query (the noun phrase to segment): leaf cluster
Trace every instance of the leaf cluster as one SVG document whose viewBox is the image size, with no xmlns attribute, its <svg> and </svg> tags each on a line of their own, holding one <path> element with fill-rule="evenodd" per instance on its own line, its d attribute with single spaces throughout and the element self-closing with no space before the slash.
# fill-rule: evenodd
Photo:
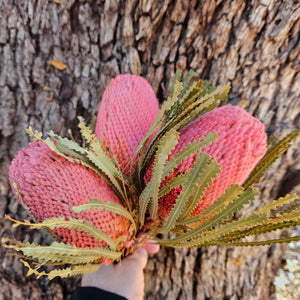
<svg viewBox="0 0 300 300">
<path fill-rule="evenodd" d="M 152 158 L 155 154 L 162 139 L 171 129 L 177 131 L 183 128 L 188 124 L 200 116 L 208 112 L 221 105 L 225 105 L 227 102 L 227 98 L 230 88 L 229 86 L 226 86 L 221 93 L 207 81 L 190 82 L 191 80 L 196 74 L 191 70 L 180 82 L 181 72 L 179 69 L 175 74 L 174 79 L 174 83 L 172 87 L 170 96 L 168 98 L 163 104 L 149 130 L 143 140 L 141 141 L 136 150 L 135 155 L 139 155 L 139 159 L 135 169 L 134 178 L 138 189 L 142 190 L 145 186 L 143 179 L 146 171 Z"/>
</svg>

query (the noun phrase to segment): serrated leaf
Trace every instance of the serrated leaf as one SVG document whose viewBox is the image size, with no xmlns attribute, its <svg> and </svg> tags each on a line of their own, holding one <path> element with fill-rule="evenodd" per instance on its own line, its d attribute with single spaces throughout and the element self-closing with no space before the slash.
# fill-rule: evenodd
<svg viewBox="0 0 300 300">
<path fill-rule="evenodd" d="M 177 70 L 175 73 L 173 83 L 171 88 L 170 97 L 171 98 L 173 98 L 174 95 L 175 83 L 180 80 L 181 74 L 181 70 Z"/>
<path fill-rule="evenodd" d="M 173 189 L 181 185 L 183 185 L 187 178 L 188 174 L 189 173 L 184 173 L 186 174 L 179 175 L 176 177 L 171 179 L 167 184 L 160 188 L 158 194 L 158 198 L 160 198 L 164 196 L 168 193 Z"/>
<path fill-rule="evenodd" d="M 71 162 L 75 162 L 83 165 L 92 170 L 99 176 L 109 185 L 111 184 L 111 183 L 105 174 L 100 170 L 85 156 L 86 152 L 84 148 L 79 152 L 85 153 L 83 154 L 75 151 L 75 147 L 77 149 L 78 144 L 75 142 L 62 138 L 60 138 L 56 143 L 56 153 L 62 156 L 66 159 Z M 66 143 L 62 141 L 68 141 L 68 146 L 66 146 Z"/>
<path fill-rule="evenodd" d="M 292 211 L 292 212 L 280 214 L 277 214 L 275 218 L 270 218 L 268 221 L 268 222 L 273 223 L 279 223 L 283 222 L 292 221 L 299 223 L 300 221 L 300 212 L 298 211 Z"/>
<path fill-rule="evenodd" d="M 156 132 L 155 136 L 154 136 L 148 146 L 148 142 L 150 140 L 147 140 L 143 147 L 142 155 L 143 159 L 140 159 L 139 168 L 138 167 L 139 172 L 138 176 L 143 176 L 145 170 L 154 154 L 157 147 L 164 135 L 171 130 L 176 130 L 173 127 L 168 125 L 169 119 L 176 117 L 179 107 L 179 95 L 183 88 L 182 83 L 178 82 L 175 87 L 174 95 L 172 99 L 168 99 L 162 106 L 157 116 L 160 116 L 160 120 L 156 127 L 153 127 L 153 132 L 150 134 L 152 135 Z M 154 122 L 150 129 L 151 129 L 155 122 Z"/>
<path fill-rule="evenodd" d="M 183 110 L 185 109 L 198 98 L 203 91 L 200 87 L 199 89 L 199 84 L 196 82 L 195 82 L 191 84 L 189 82 L 188 86 L 186 86 L 184 84 L 184 88 L 181 92 L 180 101 L 183 105 Z"/>
<path fill-rule="evenodd" d="M 211 245 L 218 245 L 218 243 L 221 237 L 229 235 L 237 231 L 240 231 L 250 227 L 254 227 L 264 223 L 267 219 L 267 217 L 265 216 L 252 215 L 238 220 L 232 221 L 213 230 L 203 237 L 199 237 L 195 242 L 195 245 L 201 245 L 204 241 L 206 238 L 206 244 Z"/>
<path fill-rule="evenodd" d="M 146 167 L 152 156 L 152 154 L 156 145 L 159 140 L 165 133 L 171 129 L 179 130 L 185 126 L 193 119 L 200 114 L 202 110 L 209 106 L 214 100 L 213 96 L 207 95 L 195 101 L 183 111 L 179 111 L 179 105 L 180 100 L 177 99 L 176 106 L 177 104 L 178 108 L 175 108 L 176 112 L 178 109 L 178 112 L 170 117 L 167 118 L 165 122 L 151 142 L 146 152 L 144 162 L 143 160 L 142 171 Z M 214 92 L 217 93 L 217 91 Z"/>
<path fill-rule="evenodd" d="M 266 216 L 262 217 L 257 215 L 253 215 L 236 221 L 232 221 L 226 224 L 224 224 L 213 230 L 211 230 L 201 235 L 193 234 L 188 238 L 178 241 L 178 239 L 174 239 L 169 241 L 167 240 L 159 241 L 162 245 L 176 247 L 197 247 L 213 245 L 219 245 L 220 237 L 230 234 L 239 230 L 242 230 L 249 227 L 253 227 L 264 222 L 267 218 Z M 192 231 L 198 230 L 197 229 Z M 186 235 L 188 234 L 183 234 Z"/>
<path fill-rule="evenodd" d="M 49 148 L 57 154 L 63 157 L 71 162 L 76 162 L 84 165 L 94 171 L 107 182 L 113 185 L 115 192 L 119 195 L 121 200 L 126 198 L 122 189 L 115 177 L 120 177 L 120 173 L 113 165 L 110 159 L 105 155 L 100 158 L 93 152 L 86 149 L 82 147 L 75 142 L 66 138 L 63 138 L 57 135 L 52 131 L 48 132 L 48 134 L 52 139 L 48 138 L 44 140 L 41 138 L 41 134 L 32 130 L 30 127 L 27 131 L 30 135 L 35 137 L 36 140 L 40 140 L 46 144 Z M 56 144 L 52 141 L 56 139 Z M 107 180 L 106 175 L 110 181 Z"/>
<path fill-rule="evenodd" d="M 152 190 L 149 186 L 149 188 L 146 187 L 150 184 L 148 182 L 148 184 L 144 189 L 139 198 L 139 223 L 142 225 L 144 225 L 145 216 L 149 202 L 150 202 L 152 194 L 151 196 L 151 192 Z"/>
<path fill-rule="evenodd" d="M 96 141 L 97 139 L 91 128 L 85 125 L 85 121 L 83 117 L 79 116 L 77 118 L 79 121 L 78 128 L 80 129 L 81 137 L 87 141 L 88 143 L 92 143 Z"/>
<path fill-rule="evenodd" d="M 102 264 L 91 264 L 87 265 L 81 265 L 75 266 L 68 268 L 50 271 L 48 277 L 51 280 L 55 278 L 56 277 L 65 278 L 71 276 L 79 275 L 83 274 L 97 271 L 101 265 Z"/>
<path fill-rule="evenodd" d="M 69 141 L 58 136 L 51 131 L 47 134 L 53 139 L 57 139 L 58 140 L 56 144 L 50 138 L 42 139 L 42 133 L 37 132 L 39 131 L 34 131 L 31 126 L 25 131 L 36 141 L 41 141 L 45 144 L 54 152 L 58 155 L 63 157 L 69 161 L 71 162 L 75 162 L 80 163 L 92 169 L 100 175 L 98 170 L 89 164 L 87 159 L 86 159 L 84 155 L 81 154 L 74 151 L 73 151 L 72 147 L 65 147 L 63 142 L 61 141 Z M 73 142 L 73 146 L 78 146 L 77 143 Z M 72 157 L 68 156 L 71 155 Z"/>
<path fill-rule="evenodd" d="M 61 243 L 57 242 L 53 242 L 50 246 L 42 246 L 34 244 L 26 243 L 24 242 L 22 247 L 18 246 L 12 247 L 17 251 L 22 251 L 25 256 L 34 257 L 32 258 L 38 259 L 40 256 L 46 259 L 47 254 L 54 255 L 56 254 L 61 255 L 68 255 L 73 257 L 90 256 L 104 257 L 115 260 L 121 258 L 121 253 L 119 252 L 113 251 L 107 248 L 101 248 L 97 247 L 92 249 L 88 248 L 81 248 L 68 244 Z"/>
<path fill-rule="evenodd" d="M 44 254 L 45 253 L 41 253 L 37 255 L 30 255 L 29 259 L 33 259 L 36 261 L 44 265 L 49 265 L 57 263 L 64 264 L 73 264 L 71 265 L 85 264 L 97 262 L 99 262 L 99 255 L 93 255 L 95 254 L 80 256 L 82 255 L 76 256 L 64 254 L 54 254 L 50 253 Z"/>
<path fill-rule="evenodd" d="M 34 141 L 41 141 L 47 145 L 50 149 L 59 155 L 63 155 L 63 154 L 59 152 L 56 148 L 55 144 L 52 140 L 48 138 L 44 139 L 42 137 L 42 133 L 41 133 L 36 130 L 34 131 L 30 125 L 26 130 L 25 130 L 28 135 L 33 138 Z"/>
<path fill-rule="evenodd" d="M 86 154 L 86 150 L 85 149 L 80 147 L 77 143 L 67 139 L 63 138 L 59 138 L 56 143 L 56 148 L 58 151 L 56 153 L 62 156 L 71 162 L 76 162 L 85 166 L 97 173 L 98 175 L 107 181 L 107 180 L 103 173 L 100 172 L 90 161 L 85 155 Z"/>
<path fill-rule="evenodd" d="M 95 153 L 97 157 L 106 164 L 107 168 L 113 176 L 122 180 L 125 180 L 124 176 L 120 170 L 120 167 L 117 160 L 115 158 L 113 162 L 113 160 L 109 158 L 103 149 L 101 143 L 100 139 L 98 139 L 94 133 L 93 133 L 91 128 L 85 125 L 84 120 L 82 117 L 78 117 L 79 121 L 78 127 L 80 128 L 82 138 L 86 140 L 89 144 L 90 146 L 90 150 Z"/>
<path fill-rule="evenodd" d="M 249 228 L 245 230 L 240 230 L 218 239 L 223 242 L 228 242 L 242 239 L 243 238 L 249 236 L 254 236 L 273 231 L 280 229 L 288 228 L 292 226 L 297 226 L 298 224 L 297 222 L 291 221 L 272 224 L 274 223 L 268 223 L 268 219 L 264 224 L 261 224 L 252 228 Z"/>
<path fill-rule="evenodd" d="M 273 201 L 267 204 L 263 207 L 259 209 L 254 212 L 256 214 L 264 214 L 276 209 L 278 208 L 276 207 L 280 207 L 284 205 L 288 204 L 293 201 L 299 198 L 296 194 L 291 194 L 293 195 L 287 194 L 286 196 L 278 198 L 277 200 L 273 200 Z"/>
<path fill-rule="evenodd" d="M 205 216 L 205 217 L 201 215 L 195 215 L 195 216 L 183 219 L 181 219 L 176 222 L 176 227 L 177 225 L 181 226 L 185 226 L 197 223 L 203 223 L 208 221 L 211 217 L 212 216 Z"/>
<path fill-rule="evenodd" d="M 197 158 L 192 169 L 189 171 L 187 179 L 180 194 L 179 195 L 169 215 L 161 229 L 159 229 L 159 233 L 165 233 L 169 231 L 173 228 L 181 213 L 186 204 L 193 193 L 196 193 L 192 196 L 197 196 L 197 189 L 203 179 L 206 180 L 205 175 L 201 176 L 201 172 L 210 162 L 210 158 L 208 154 L 201 152 Z M 198 197 L 196 200 L 193 198 L 191 202 L 191 207 L 187 204 L 187 209 L 193 209 L 193 206 L 195 206 L 195 202 L 198 203 L 199 199 Z M 205 183 L 200 192 L 205 188 Z M 218 168 L 217 164 L 214 165 Z M 211 174 L 207 174 L 208 176 Z"/>
<path fill-rule="evenodd" d="M 188 85 L 189 85 L 190 81 L 191 78 L 196 76 L 196 74 L 193 70 L 189 70 L 185 76 L 184 75 L 183 81 L 183 85 L 185 89 Z"/>
<path fill-rule="evenodd" d="M 90 236 L 99 241 L 103 241 L 107 243 L 107 244 L 111 249 L 115 251 L 117 246 L 116 245 L 114 241 L 106 234 L 99 229 L 91 223 L 87 222 L 85 222 L 81 219 L 77 219 L 69 217 L 70 218 L 66 221 L 63 217 L 59 217 L 57 218 L 53 218 L 44 220 L 42 223 L 38 224 L 39 225 L 47 227 L 51 229 L 53 229 L 57 227 L 70 228 L 80 230 L 85 232 L 89 234 Z"/>
<path fill-rule="evenodd" d="M 184 110 L 183 112 L 179 114 L 175 120 L 166 125 L 167 126 L 171 127 L 177 130 L 180 130 L 197 117 L 201 115 L 202 110 L 203 111 L 216 102 L 214 96 L 218 94 L 217 90 L 209 94 L 204 96 L 200 98 L 195 101 Z"/>
<path fill-rule="evenodd" d="M 239 210 L 246 204 L 251 200 L 253 200 L 257 192 L 250 189 L 242 193 L 243 189 L 238 185 L 232 183 L 231 187 L 226 190 L 224 194 L 220 197 L 224 203 L 229 203 L 224 210 L 214 216 L 205 223 L 200 225 L 196 228 L 187 233 L 180 236 L 172 240 L 173 242 L 178 243 L 183 243 L 188 240 L 194 239 L 201 235 L 212 228 L 216 226 L 233 215 L 233 214 Z"/>
<path fill-rule="evenodd" d="M 245 246 L 262 246 L 275 244 L 280 243 L 280 244 L 285 243 L 289 243 L 293 241 L 300 241 L 300 236 L 295 236 L 291 237 L 288 237 L 276 239 L 273 239 L 265 241 L 261 241 L 245 242 L 238 242 L 240 241 L 226 243 L 220 242 L 219 245 L 226 246 L 244 247 Z"/>
<path fill-rule="evenodd" d="M 150 180 L 145 189 L 141 195 L 139 201 L 140 205 L 139 214 L 139 220 L 140 224 L 144 223 L 145 214 L 149 201 L 151 201 L 151 206 L 150 217 L 155 220 L 158 206 L 158 194 L 159 188 L 161 181 L 164 167 L 165 163 L 172 151 L 175 147 L 178 141 L 179 137 L 179 133 L 174 130 L 169 130 L 171 131 L 167 132 L 160 142 L 157 149 L 155 159 L 153 164 L 152 175 Z"/>
<path fill-rule="evenodd" d="M 177 105 L 178 99 L 173 94 L 178 95 L 183 88 L 181 83 L 176 81 L 172 88 L 173 92 L 172 97 L 168 97 L 167 101 L 164 101 L 156 117 L 146 135 L 137 147 L 133 156 L 134 158 L 141 149 L 140 157 L 137 169 L 136 167 L 135 178 L 141 178 L 141 172 L 143 167 L 148 164 L 149 160 L 154 154 L 155 147 L 151 147 L 152 144 L 156 146 L 156 143 L 153 143 L 153 139 L 150 144 L 149 143 L 150 137 L 154 135 L 154 134 L 158 129 L 165 121 L 166 113 L 172 110 Z M 158 140 L 157 136 L 162 137 L 162 134 L 157 134 L 152 138 L 156 141 Z M 152 151 L 149 155 L 149 151 L 145 152 L 148 146 Z M 133 158 L 131 162 L 133 164 Z M 147 155 L 148 152 L 148 157 Z"/>
<path fill-rule="evenodd" d="M 225 86 L 223 89 L 222 93 L 220 94 L 215 95 L 215 102 L 214 102 L 207 108 L 205 113 L 206 113 L 213 110 L 214 109 L 220 106 L 222 106 L 226 105 L 228 99 L 228 95 L 230 90 L 230 86 Z"/>
<path fill-rule="evenodd" d="M 113 172 L 112 171 L 106 163 L 107 161 L 101 159 L 95 154 L 91 151 L 88 151 L 87 156 L 95 165 L 98 168 L 106 174 L 115 188 L 117 192 L 118 192 L 121 199 L 126 199 L 126 196 L 122 188 L 116 179 L 115 176 L 119 176 Z M 108 156 L 107 158 L 106 156 L 107 160 L 109 160 Z"/>
<path fill-rule="evenodd" d="M 156 216 L 158 207 L 158 194 L 161 181 L 164 167 L 166 161 L 178 142 L 179 137 L 179 133 L 172 129 L 162 138 L 160 143 L 157 148 L 156 155 L 153 166 L 152 175 L 150 182 L 153 181 L 150 185 L 152 191 L 150 217 L 155 220 Z"/>
<path fill-rule="evenodd" d="M 218 137 L 217 133 L 215 131 L 210 133 L 203 137 L 201 143 L 198 139 L 189 144 L 180 151 L 173 156 L 167 163 L 163 171 L 163 177 L 164 177 L 168 176 L 170 172 L 185 160 L 193 154 L 196 153 L 205 147 L 216 141 Z"/>
<path fill-rule="evenodd" d="M 27 276 L 34 275 L 38 277 L 36 278 L 40 278 L 42 276 L 46 276 L 51 280 L 57 277 L 65 278 L 69 276 L 78 275 L 91 272 L 98 270 L 101 265 L 102 264 L 98 264 L 78 265 L 74 266 L 65 268 L 63 269 L 57 269 L 50 271 L 52 272 L 47 273 L 44 271 L 40 272 L 35 269 L 31 268 L 31 267 L 26 261 L 22 260 L 21 261 L 24 265 L 24 266 L 28 268 Z"/>
<path fill-rule="evenodd" d="M 93 209 L 103 210 L 115 213 L 119 215 L 121 215 L 129 220 L 134 226 L 136 232 L 137 230 L 136 224 L 130 212 L 125 209 L 122 205 L 109 201 L 103 201 L 96 199 L 90 199 L 90 202 L 76 207 L 72 207 L 73 211 L 76 213 Z"/>
<path fill-rule="evenodd" d="M 299 210 L 300 206 L 300 202 L 298 202 L 293 204 L 283 209 L 284 214 L 285 213 L 289 213 L 290 212 Z"/>
<path fill-rule="evenodd" d="M 256 166 L 247 179 L 244 183 L 243 186 L 245 189 L 251 186 L 256 183 L 257 183 L 264 173 L 266 169 L 272 165 L 279 157 L 282 153 L 286 151 L 291 145 L 291 143 L 296 137 L 300 135 L 300 128 L 293 131 L 274 145 L 270 147 L 266 154 L 263 157 Z"/>
<path fill-rule="evenodd" d="M 218 165 L 215 159 L 211 159 L 206 163 L 204 163 L 200 166 L 198 175 L 194 185 L 191 188 L 191 196 L 183 212 L 180 217 L 180 220 L 184 220 L 186 217 L 187 219 L 197 206 L 203 194 L 209 185 L 212 181 L 212 179 L 216 177 L 220 173 L 221 169 L 220 165 Z"/>
<path fill-rule="evenodd" d="M 14 226 L 24 225 L 25 226 L 30 226 L 31 229 L 39 229 L 48 228 L 52 230 L 57 227 L 66 228 L 70 228 L 83 231 L 87 233 L 92 237 L 97 240 L 106 242 L 109 247 L 113 250 L 116 250 L 116 245 L 114 241 L 106 234 L 96 227 L 91 223 L 85 222 L 81 219 L 76 219 L 71 217 L 67 220 L 63 217 L 57 217 L 46 219 L 42 222 L 32 223 L 27 220 L 23 222 L 18 221 L 7 216 L 6 218 L 14 222 Z"/>
</svg>

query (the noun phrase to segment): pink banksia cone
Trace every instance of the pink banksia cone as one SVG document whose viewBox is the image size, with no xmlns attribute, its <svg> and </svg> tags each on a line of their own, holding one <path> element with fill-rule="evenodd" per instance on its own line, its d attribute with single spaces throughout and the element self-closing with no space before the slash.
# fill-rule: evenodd
<svg viewBox="0 0 300 300">
<path fill-rule="evenodd" d="M 179 142 L 171 155 L 171 157 L 190 143 L 197 139 L 201 139 L 209 133 L 215 131 L 219 138 L 213 143 L 201 150 L 214 158 L 221 167 L 221 172 L 211 182 L 201 198 L 198 205 L 192 215 L 199 214 L 223 194 L 228 187 L 234 183 L 241 185 L 245 180 L 258 162 L 266 152 L 267 148 L 267 136 L 264 130 L 263 124 L 256 118 L 252 116 L 242 109 L 236 106 L 227 105 L 213 110 L 194 121 L 181 130 Z M 159 211 L 162 218 L 167 217 L 175 202 L 182 187 L 178 187 L 170 192 L 159 200 Z M 183 173 L 188 172 L 192 167 L 197 155 L 193 155 L 178 166 L 178 172 Z M 168 180 L 172 179 L 175 175 L 170 174 Z"/>
<path fill-rule="evenodd" d="M 146 134 L 154 120 L 159 110 L 158 103 L 154 91 L 148 82 L 143 77 L 127 74 L 118 76 L 110 82 L 103 95 L 96 123 L 95 133 L 102 141 L 102 142 L 116 158 L 123 172 L 127 175 L 132 175 L 133 170 L 129 168 L 129 163 L 137 147 Z"/>
<path fill-rule="evenodd" d="M 119 200 L 107 183 L 92 170 L 76 162 L 71 162 L 55 153 L 46 145 L 42 141 L 32 143 L 26 148 L 20 151 L 16 157 L 12 162 L 9 172 L 9 179 L 15 193 L 17 192 L 13 186 L 16 182 L 18 191 L 22 195 L 22 199 L 18 196 L 20 200 L 26 204 L 35 218 L 40 222 L 50 218 L 63 216 L 66 220 L 70 217 L 81 219 L 92 224 L 115 240 L 122 235 L 128 236 L 128 230 L 129 224 L 128 220 L 121 216 L 110 212 L 95 210 L 91 210 L 78 213 L 74 213 L 71 207 L 89 203 L 89 199 L 95 199 L 108 200 L 116 203 L 121 204 Z M 65 228 L 56 228 L 52 231 L 64 242 L 79 247 L 87 247 L 92 248 L 105 246 L 105 242 L 97 241 L 86 233 L 80 230 Z"/>
</svg>

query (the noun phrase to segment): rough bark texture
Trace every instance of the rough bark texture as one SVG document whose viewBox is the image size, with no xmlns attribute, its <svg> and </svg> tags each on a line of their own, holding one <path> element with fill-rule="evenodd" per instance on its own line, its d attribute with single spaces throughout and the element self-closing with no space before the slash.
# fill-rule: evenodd
<svg viewBox="0 0 300 300">
<path fill-rule="evenodd" d="M 185 70 L 194 69 L 200 78 L 208 79 L 218 86 L 231 85 L 230 102 L 234 104 L 238 103 L 260 119 L 265 125 L 269 134 L 284 133 L 300 125 L 299 102 L 300 89 L 299 52 L 300 6 L 294 1 L 240 0 L 190 1 L 170 0 L 162 1 L 136 0 L 88 1 L 62 0 L 60 4 L 47 0 L 0 0 L 0 194 L 0 218 L 6 213 L 18 219 L 26 218 L 26 213 L 18 203 L 9 186 L 7 175 L 11 160 L 21 148 L 28 145 L 29 139 L 23 131 L 30 125 L 44 133 L 51 129 L 64 136 L 70 126 L 77 137 L 76 116 L 81 114 L 88 120 L 96 113 L 102 93 L 111 78 L 120 73 L 129 72 L 145 76 L 153 87 L 160 101 L 167 97 L 175 70 L 179 68 Z M 248 249 L 217 248 L 184 250 L 162 249 L 156 257 L 150 259 L 146 272 L 146 299 L 272 299 L 274 295 L 273 280 L 284 253 L 281 245 Z M 5 250 L 1 246 L 0 299 L 66 299 L 80 279 L 54 280 L 27 278 L 25 269 L 16 257 L 4 256 Z M 292 147 L 266 174 L 262 183 L 262 198 L 264 202 L 291 191 L 300 190 L 299 138 Z M 37 232 L 33 235 L 23 228 L 13 229 L 10 222 L 2 218 L 0 222 L 1 235 L 36 241 L 45 239 L 42 233 Z M 67 69 L 60 71 L 49 64 L 52 59 L 60 59 L 67 65 Z M 254 205 L 258 205 L 261 200 L 257 200 Z"/>
</svg>

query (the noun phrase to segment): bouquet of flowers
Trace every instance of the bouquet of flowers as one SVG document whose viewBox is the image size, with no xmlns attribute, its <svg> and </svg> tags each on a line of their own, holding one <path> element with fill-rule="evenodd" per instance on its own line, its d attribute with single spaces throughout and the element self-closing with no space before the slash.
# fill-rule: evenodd
<svg viewBox="0 0 300 300">
<path fill-rule="evenodd" d="M 34 229 L 44 229 L 54 237 L 53 243 L 47 246 L 5 238 L 1 239 L 4 246 L 22 253 L 22 261 L 29 270 L 27 274 L 46 275 L 51 279 L 57 276 L 64 277 L 94 271 L 102 264 L 118 262 L 140 247 L 146 240 L 151 239 L 164 246 L 179 247 L 196 247 L 216 245 L 231 246 L 256 246 L 300 240 L 299 236 L 281 238 L 273 240 L 247 241 L 247 236 L 254 236 L 300 224 L 299 204 L 295 194 L 284 196 L 243 217 L 234 217 L 244 206 L 255 199 L 259 192 L 253 188 L 265 171 L 290 145 L 292 140 L 300 134 L 300 130 L 295 130 L 281 140 L 272 139 L 269 143 L 262 123 L 237 106 L 226 105 L 229 86 L 220 92 L 208 82 L 191 80 L 195 74 L 191 71 L 180 81 L 181 74 L 178 70 L 168 99 L 159 107 L 153 90 L 146 80 L 141 77 L 127 74 L 118 76 L 110 82 L 104 93 L 95 125 L 88 127 L 82 117 L 78 117 L 82 140 L 79 145 L 73 138 L 63 138 L 51 131 L 44 140 L 42 134 L 30 128 L 26 131 L 34 140 L 28 147 L 20 151 L 11 164 L 9 175 L 11 186 L 21 203 L 28 211 L 33 220 L 21 222 L 5 216 L 14 222 L 14 226 L 24 225 Z M 49 272 L 41 269 L 45 265 L 58 266 Z"/>
</svg>

